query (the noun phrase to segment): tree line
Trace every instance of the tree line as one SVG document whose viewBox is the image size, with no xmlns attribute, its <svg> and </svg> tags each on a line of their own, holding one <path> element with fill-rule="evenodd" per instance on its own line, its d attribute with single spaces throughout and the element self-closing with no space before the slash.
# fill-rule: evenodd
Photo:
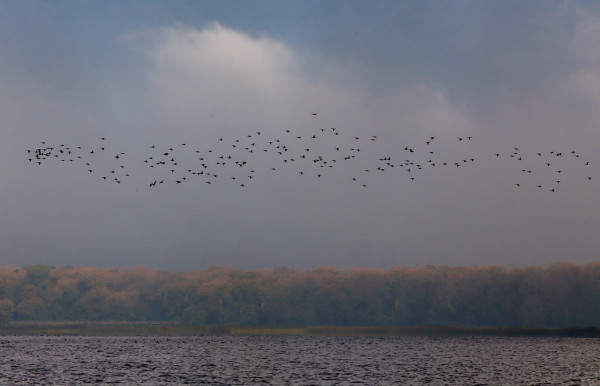
<svg viewBox="0 0 600 386">
<path fill-rule="evenodd" d="M 406 268 L 373 269 L 369 268 L 343 269 L 321 267 L 308 270 L 285 268 L 253 270 L 241 270 L 231 267 L 218 267 L 192 272 L 170 272 L 139 267 L 115 269 L 27 265 L 20 268 L 0 267 L 0 321 L 171 321 L 185 324 L 259 326 L 391 326 L 446 325 L 474 327 L 500 326 L 558 328 L 600 326 L 600 263 L 581 264 L 557 263 L 549 266 L 508 269 L 498 266 L 464 267 L 433 266 Z"/>
</svg>

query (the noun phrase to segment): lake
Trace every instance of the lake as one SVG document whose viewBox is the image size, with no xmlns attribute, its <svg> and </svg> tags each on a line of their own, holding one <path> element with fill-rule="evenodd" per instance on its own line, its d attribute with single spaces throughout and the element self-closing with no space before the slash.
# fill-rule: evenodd
<svg viewBox="0 0 600 386">
<path fill-rule="evenodd" d="M 433 337 L 401 336 L 397 337 L 231 336 L 139 337 L 10 336 L 2 336 L 0 340 L 0 384 L 60 384 L 93 383 L 162 384 L 288 384 L 293 385 L 316 384 L 468 384 L 600 384 L 600 340 L 591 338 L 506 337 Z"/>
</svg>

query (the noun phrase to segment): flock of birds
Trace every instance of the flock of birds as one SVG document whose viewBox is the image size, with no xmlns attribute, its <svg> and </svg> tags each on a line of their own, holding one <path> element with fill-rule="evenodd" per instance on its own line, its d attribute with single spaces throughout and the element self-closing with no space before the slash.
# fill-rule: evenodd
<svg viewBox="0 0 600 386">
<path fill-rule="evenodd" d="M 52 162 L 72 163 L 85 167 L 86 173 L 104 181 L 120 184 L 128 180 L 144 166 L 147 170 L 143 175 L 149 179 L 145 184 L 148 188 L 155 188 L 165 184 L 182 184 L 197 180 L 206 186 L 225 182 L 243 188 L 256 181 L 263 172 L 274 173 L 292 173 L 301 178 L 326 179 L 342 167 L 346 172 L 348 181 L 362 188 L 367 188 L 370 175 L 396 173 L 410 181 L 418 180 L 426 170 L 433 168 L 464 168 L 476 165 L 479 160 L 474 154 L 458 156 L 454 159 L 442 158 L 443 151 L 438 151 L 438 139 L 434 136 L 425 137 L 418 146 L 402 146 L 397 148 L 401 154 L 383 153 L 373 159 L 373 155 L 387 146 L 378 146 L 382 141 L 376 135 L 364 136 L 346 135 L 336 128 L 320 128 L 309 134 L 296 132 L 289 129 L 282 131 L 279 136 L 271 137 L 258 130 L 234 139 L 218 138 L 211 147 L 200 149 L 186 143 L 170 146 L 149 145 L 145 157 L 131 163 L 130 154 L 112 149 L 110 141 L 103 137 L 93 147 L 73 146 L 65 144 L 53 144 L 43 141 L 40 147 L 26 150 L 29 162 L 36 165 Z M 522 175 L 530 178 L 515 178 L 514 186 L 518 188 L 528 183 L 538 189 L 553 192 L 559 189 L 567 171 L 572 169 L 573 162 L 586 170 L 584 174 L 578 173 L 586 181 L 592 181 L 592 168 L 589 161 L 573 150 L 541 152 L 525 155 L 517 146 L 507 152 L 490 154 L 489 159 L 506 159 L 514 161 Z M 470 145 L 476 142 L 471 136 L 453 138 L 454 143 L 466 150 L 472 149 Z"/>
</svg>

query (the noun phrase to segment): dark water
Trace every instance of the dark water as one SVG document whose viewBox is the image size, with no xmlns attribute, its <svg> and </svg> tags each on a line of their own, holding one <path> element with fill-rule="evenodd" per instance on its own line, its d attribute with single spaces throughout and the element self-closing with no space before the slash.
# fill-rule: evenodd
<svg viewBox="0 0 600 386">
<path fill-rule="evenodd" d="M 0 337 L 0 384 L 71 384 L 94 383 L 157 384 L 275 384 L 279 385 L 326 384 L 473 384 L 600 384 L 600 340 L 581 338 L 408 337 L 328 337 L 270 336 L 183 337 Z"/>
</svg>

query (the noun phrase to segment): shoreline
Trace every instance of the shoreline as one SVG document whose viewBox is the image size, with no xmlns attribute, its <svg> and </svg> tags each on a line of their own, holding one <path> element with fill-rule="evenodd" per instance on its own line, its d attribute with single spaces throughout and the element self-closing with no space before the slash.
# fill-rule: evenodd
<svg viewBox="0 0 600 386">
<path fill-rule="evenodd" d="M 206 325 L 188 325 L 169 322 L 122 322 L 114 321 L 88 322 L 71 321 L 67 322 L 16 322 L 0 325 L 0 336 L 18 335 L 103 336 L 226 336 L 249 335 L 282 335 L 325 336 L 476 336 L 521 337 L 600 337 L 600 327 L 556 328 L 482 327 L 428 326 L 379 327 L 314 326 L 310 327 L 262 327 Z"/>
</svg>

